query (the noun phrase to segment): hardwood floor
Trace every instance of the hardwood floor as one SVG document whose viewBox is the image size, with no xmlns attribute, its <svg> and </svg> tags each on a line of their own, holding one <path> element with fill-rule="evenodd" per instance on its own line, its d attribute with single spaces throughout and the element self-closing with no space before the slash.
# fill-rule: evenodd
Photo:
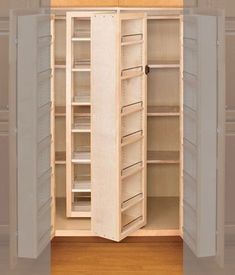
<svg viewBox="0 0 235 275">
<path fill-rule="evenodd" d="M 138 238 L 128 238 L 124 241 L 120 243 L 116 243 L 97 238 L 55 238 L 52 243 L 52 275 L 131 275 L 182 275 L 183 263 L 183 247 L 182 240 L 176 237 L 166 238 L 162 237 Z"/>
</svg>

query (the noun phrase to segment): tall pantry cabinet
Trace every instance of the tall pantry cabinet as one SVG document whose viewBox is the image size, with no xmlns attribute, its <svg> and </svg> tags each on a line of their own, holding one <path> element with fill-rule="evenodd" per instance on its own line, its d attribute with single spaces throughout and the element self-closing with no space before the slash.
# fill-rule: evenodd
<svg viewBox="0 0 235 275">
<path fill-rule="evenodd" d="M 128 193 L 132 193 L 135 200 L 142 199 L 142 195 L 148 196 L 148 225 L 136 235 L 180 235 L 180 190 L 182 155 L 182 88 L 180 79 L 181 73 L 181 20 L 178 12 L 172 15 L 151 15 L 143 25 L 143 28 L 139 28 L 137 19 L 121 19 L 125 34 L 120 39 L 120 52 L 116 49 L 106 58 L 107 53 L 101 43 L 101 49 L 99 53 L 103 58 L 103 66 L 101 61 L 96 61 L 96 44 L 90 33 L 92 15 L 79 12 L 69 12 L 67 16 L 67 24 L 64 16 L 60 15 L 55 16 L 55 99 L 55 153 L 56 207 L 61 211 L 56 211 L 58 225 L 55 234 L 69 235 L 66 224 L 70 224 L 77 230 L 77 234 L 90 235 L 90 226 L 91 206 L 93 191 L 99 193 L 104 183 L 98 184 L 101 174 L 93 186 L 90 176 L 93 158 L 90 158 L 90 138 L 93 138 L 93 148 L 98 150 L 100 154 L 94 157 L 95 161 L 93 165 L 95 171 L 96 164 L 102 165 L 101 159 L 105 162 L 108 158 L 101 155 L 105 151 L 110 154 L 106 146 L 101 150 L 105 131 L 108 140 L 112 125 L 108 126 L 101 120 L 112 116 L 107 110 L 111 100 L 118 96 L 100 85 L 108 87 L 107 79 L 111 77 L 117 65 L 118 54 L 124 57 L 120 87 L 123 91 L 119 97 L 123 102 L 120 108 L 125 126 L 130 128 L 120 138 L 131 144 L 131 138 L 134 144 L 127 146 L 133 151 L 138 150 L 138 142 L 146 145 L 141 159 L 131 162 L 123 168 L 128 173 L 143 172 L 146 190 L 140 192 L 138 185 L 134 191 L 126 189 Z M 92 70 L 102 70 L 101 65 L 108 71 L 100 75 L 96 81 L 96 74 L 91 82 Z M 84 159 L 72 160 L 75 148 L 69 146 L 79 143 L 79 156 Z M 61 65 L 66 58 L 65 34 L 66 24 L 69 29 L 67 33 L 67 68 Z M 97 103 L 104 110 L 103 117 L 95 113 Z M 104 65 L 113 56 L 113 68 Z M 65 215 L 65 203 L 67 217 L 82 217 L 85 219 L 67 219 Z M 102 102 L 102 93 L 106 90 L 106 102 Z M 99 146 L 96 142 L 99 134 L 103 136 Z M 138 181 L 139 175 L 132 175 L 131 181 Z M 76 171 L 79 181 L 70 175 Z M 79 129 L 73 128 L 75 118 Z M 107 39 L 106 43 L 111 40 L 107 34 L 103 39 Z M 102 169 L 110 169 L 107 162 Z M 90 56 L 94 65 L 90 67 L 89 60 Z M 96 30 L 102 38 L 102 29 Z M 118 81 L 115 76 L 112 81 L 113 85 Z M 94 108 L 92 119 L 97 121 L 90 120 L 90 114 Z M 73 101 L 75 92 L 77 96 L 77 102 Z M 100 201 L 105 195 L 104 191 L 100 196 Z M 119 30 L 116 25 L 113 35 Z M 75 205 L 76 211 L 69 210 Z M 155 218 L 155 210 L 160 212 Z M 67 69 L 67 82 L 64 80 Z M 113 108 L 119 103 L 115 100 Z M 71 70 L 73 64 L 78 67 Z M 143 96 L 140 89 L 143 85 Z M 140 50 L 147 49 L 143 54 Z M 95 33 L 95 26 L 101 24 L 93 24 Z M 144 115 L 139 118 L 142 111 Z M 73 22 L 77 22 L 76 28 Z M 78 37 L 74 37 L 77 31 Z M 129 201 L 128 195 L 125 200 Z M 113 178 L 111 182 L 116 183 Z M 116 160 L 112 162 L 116 165 Z M 167 213 L 162 215 L 163 211 Z"/>
<path fill-rule="evenodd" d="M 18 121 L 18 128 L 29 127 L 28 123 L 36 123 L 38 116 L 45 119 L 42 130 L 46 138 L 51 137 L 51 149 L 47 149 L 47 140 L 37 139 L 44 144 L 39 146 L 32 141 L 31 145 L 44 150 L 42 154 L 42 175 L 37 179 L 37 170 L 27 173 L 28 165 L 32 165 L 38 154 L 36 150 L 29 156 L 26 164 L 21 166 L 21 172 L 18 176 L 17 185 L 22 191 L 18 193 L 20 228 L 18 247 L 18 256 L 36 257 L 47 243 L 46 238 L 50 229 L 52 236 L 99 236 L 118 241 L 128 236 L 181 236 L 197 256 L 216 256 L 216 196 L 217 180 L 216 161 L 218 157 L 217 128 L 217 97 L 219 80 L 217 75 L 218 37 L 218 20 L 216 16 L 189 14 L 183 18 L 180 10 L 169 9 L 133 9 L 79 10 L 63 10 L 57 9 L 50 20 L 52 34 L 39 35 L 42 39 L 41 44 L 33 54 L 35 59 L 42 57 L 43 51 L 48 54 L 48 42 L 51 46 L 51 62 L 44 71 L 50 73 L 42 76 L 40 71 L 32 71 L 28 63 L 14 93 L 20 93 L 28 72 L 36 82 L 33 89 L 23 90 L 29 99 L 47 87 L 49 78 L 51 83 L 51 117 L 46 115 L 49 107 L 46 96 L 44 109 L 32 116 L 30 121 L 23 114 L 27 101 L 18 97 L 17 105 L 22 119 Z M 28 33 L 30 27 L 39 30 L 44 17 L 22 15 L 18 17 L 21 35 Z M 16 137 L 17 143 L 21 150 L 17 158 L 24 164 L 24 149 L 27 145 L 26 132 L 21 130 Z M 27 208 L 32 202 L 32 197 L 26 197 L 24 193 L 29 184 L 36 202 L 41 197 L 44 208 L 37 206 L 31 209 L 32 213 L 29 217 Z M 17 55 L 25 56 L 24 46 L 37 38 L 19 39 Z M 43 239 L 41 246 L 34 245 L 34 251 L 26 243 L 27 236 L 31 236 L 32 243 Z M 51 221 L 39 222 L 48 212 L 50 202 L 52 210 Z M 21 58 L 17 65 L 18 71 L 22 71 L 27 59 Z M 27 225 L 30 220 L 35 224 L 35 231 L 31 233 Z M 42 196 L 51 188 L 51 198 Z M 39 207 L 39 221 L 34 222 Z M 33 128 L 35 139 L 39 132 Z M 183 22 L 189 27 L 183 30 Z M 48 151 L 51 157 L 48 163 Z M 41 231 L 36 230 L 37 225 Z"/>
</svg>

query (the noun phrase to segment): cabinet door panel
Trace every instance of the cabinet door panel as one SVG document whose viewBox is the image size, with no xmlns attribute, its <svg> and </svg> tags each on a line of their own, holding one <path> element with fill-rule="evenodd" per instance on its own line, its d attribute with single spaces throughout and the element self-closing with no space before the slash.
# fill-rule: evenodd
<svg viewBox="0 0 235 275">
<path fill-rule="evenodd" d="M 146 63 L 146 15 L 141 13 L 131 14 L 107 14 L 93 15 L 91 24 L 92 34 L 92 91 L 91 96 L 92 108 L 91 135 L 92 147 L 91 151 L 92 167 L 92 229 L 96 235 L 112 240 L 119 241 L 146 224 L 146 143 L 145 139 L 146 133 L 146 77 L 144 70 Z"/>
<path fill-rule="evenodd" d="M 44 249 L 50 243 L 51 229 L 51 144 L 50 114 L 51 110 L 50 82 L 51 76 L 50 53 L 51 42 L 50 27 L 50 17 L 47 15 L 23 15 L 18 17 L 18 37 L 17 68 L 17 146 L 18 154 L 17 158 L 18 166 L 17 182 L 18 190 L 18 256 L 26 258 L 37 258 Z"/>
<path fill-rule="evenodd" d="M 184 182 L 184 200 L 183 204 L 184 212 L 184 240 L 196 255 L 199 257 L 216 256 L 216 206 L 217 174 L 216 170 L 217 152 L 217 50 L 217 27 L 216 16 L 190 15 L 184 17 L 184 78 Z"/>
</svg>

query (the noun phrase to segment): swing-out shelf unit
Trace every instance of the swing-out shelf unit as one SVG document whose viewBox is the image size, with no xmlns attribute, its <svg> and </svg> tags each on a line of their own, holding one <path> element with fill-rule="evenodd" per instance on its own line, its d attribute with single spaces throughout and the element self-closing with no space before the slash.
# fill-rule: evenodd
<svg viewBox="0 0 235 275">
<path fill-rule="evenodd" d="M 118 241 L 128 236 L 181 236 L 197 256 L 213 256 L 216 252 L 216 206 L 218 178 L 222 179 L 221 171 L 216 171 L 217 159 L 222 159 L 218 146 L 221 136 L 217 123 L 221 123 L 218 100 L 222 97 L 222 79 L 217 73 L 219 65 L 217 58 L 221 54 L 217 16 L 189 14 L 184 16 L 184 33 L 180 10 L 140 9 L 87 10 L 57 10 L 50 20 L 44 15 L 18 15 L 18 31 L 17 69 L 19 73 L 17 84 L 17 146 L 17 159 L 19 168 L 17 176 L 19 231 L 18 251 L 21 256 L 37 256 L 47 243 L 47 238 L 52 228 L 52 236 L 99 236 Z M 52 31 L 42 36 L 46 30 L 45 24 L 51 21 Z M 28 236 L 35 244 L 33 251 L 28 245 Z M 26 97 L 36 104 L 28 107 Z M 29 144 L 36 149 L 27 154 Z M 38 68 L 32 69 L 32 62 L 38 62 Z M 29 137 L 24 129 L 30 129 L 33 134 Z M 52 205 L 51 225 L 48 217 Z M 24 111 L 31 108 L 32 117 Z M 29 233 L 29 223 L 33 225 L 33 230 Z M 29 47 L 31 59 L 26 58 Z M 51 63 L 47 59 L 51 51 Z M 48 92 L 51 83 L 51 98 Z M 51 197 L 46 196 L 51 188 Z M 35 204 L 31 207 L 33 195 Z M 30 190 L 30 196 L 25 195 Z"/>
<path fill-rule="evenodd" d="M 146 55 L 147 63 L 150 71 L 147 77 L 147 87 L 146 128 L 148 138 L 146 155 L 147 193 L 148 198 L 147 208 L 148 212 L 147 225 L 135 234 L 140 235 L 180 235 L 180 199 L 182 159 L 182 88 L 180 83 L 181 69 L 181 20 L 179 11 L 175 10 L 167 15 L 162 15 L 158 12 L 154 16 L 152 12 L 147 17 L 146 37 L 142 33 L 126 34 L 121 37 L 120 49 L 130 54 L 146 44 L 147 48 Z M 79 207 L 73 209 L 71 205 L 75 195 L 79 194 L 87 200 L 92 194 L 92 181 L 89 168 L 92 164 L 92 159 L 87 148 L 89 138 L 92 134 L 91 121 L 89 115 L 92 109 L 90 80 L 89 76 L 93 73 L 90 63 L 90 46 L 93 42 L 90 21 L 93 14 L 73 11 L 64 16 L 60 10 L 55 17 L 55 34 L 56 38 L 55 53 L 57 53 L 55 71 L 63 76 L 55 84 L 61 92 L 63 87 L 63 94 L 56 96 L 59 102 L 63 99 L 63 104 L 57 104 L 55 118 L 56 122 L 56 132 L 61 133 L 66 130 L 66 143 L 64 134 L 55 137 L 56 151 L 56 169 L 58 176 L 58 180 L 56 184 L 57 195 L 56 204 L 58 209 L 57 214 L 55 235 L 71 235 L 66 224 L 71 224 L 73 229 L 77 223 L 77 230 L 72 233 L 76 235 L 92 235 L 90 221 L 91 212 L 87 212 L 87 217 L 82 213 L 83 218 L 71 220 L 71 217 L 79 217 Z M 126 85 L 141 77 L 142 73 L 137 67 L 137 70 L 125 70 L 120 80 Z M 142 102 L 137 103 L 122 109 L 121 118 L 129 117 L 131 118 L 143 109 Z M 72 149 L 75 137 L 80 137 L 80 149 L 86 152 L 77 152 L 76 159 Z M 128 144 L 143 139 L 138 131 L 123 143 Z M 72 175 L 77 166 L 81 174 L 81 185 L 78 180 L 73 184 Z M 77 85 L 75 89 L 80 89 L 81 93 L 75 95 L 73 85 Z M 78 30 L 73 29 L 75 19 L 78 23 Z M 67 73 L 66 91 L 65 86 L 66 69 Z M 141 171 L 142 167 L 138 167 L 136 171 Z M 163 214 L 157 209 L 164 209 Z M 135 59 L 134 53 L 129 57 Z M 54 93 L 59 94 L 56 88 Z M 58 147 L 63 145 L 63 150 Z M 104 110 L 109 106 L 103 106 Z M 80 60 L 75 58 L 76 54 Z M 86 230 L 83 229 L 86 223 Z"/>
</svg>

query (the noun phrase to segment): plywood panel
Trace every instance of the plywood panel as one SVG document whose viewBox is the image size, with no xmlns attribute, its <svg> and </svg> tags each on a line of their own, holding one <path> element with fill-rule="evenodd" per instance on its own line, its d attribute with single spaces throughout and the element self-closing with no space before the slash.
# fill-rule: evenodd
<svg viewBox="0 0 235 275">
<path fill-rule="evenodd" d="M 179 183 L 178 185 L 179 177 L 179 166 L 175 164 L 169 164 L 165 165 L 148 165 L 148 171 L 147 175 L 148 181 L 148 196 L 155 197 L 175 197 L 179 196 Z"/>
<path fill-rule="evenodd" d="M 185 1 L 181 0 L 104 0 L 100 1 L 96 0 L 51 0 L 51 6 L 54 7 L 109 7 L 111 6 L 116 7 L 120 6 L 123 7 L 182 7 Z M 188 0 L 187 7 L 188 5 L 192 6 L 195 5 L 196 1 L 197 0 Z"/>
<path fill-rule="evenodd" d="M 95 0 L 51 0 L 51 6 L 54 7 L 99 7 L 118 6 L 118 0 L 101 0 L 103 1 Z"/>
<path fill-rule="evenodd" d="M 119 0 L 119 6 L 132 7 L 169 7 L 182 7 L 183 5 L 183 0 Z"/>
</svg>

